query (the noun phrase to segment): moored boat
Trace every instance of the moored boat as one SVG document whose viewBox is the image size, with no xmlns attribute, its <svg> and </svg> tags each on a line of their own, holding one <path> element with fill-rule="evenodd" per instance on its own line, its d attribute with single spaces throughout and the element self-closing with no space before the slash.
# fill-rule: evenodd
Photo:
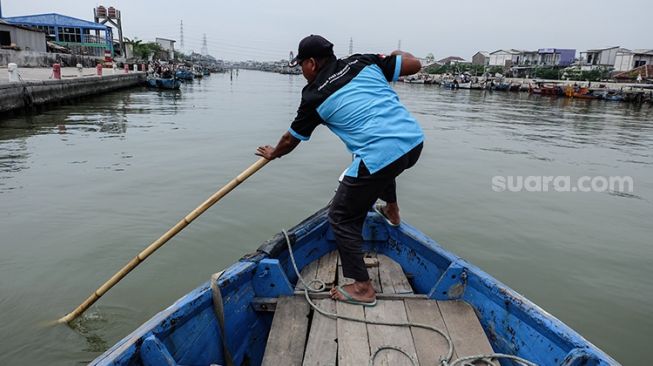
<svg viewBox="0 0 653 366">
<path fill-rule="evenodd" d="M 176 78 L 182 80 L 191 81 L 195 78 L 194 77 L 193 73 L 189 70 L 184 68 L 179 68 L 181 69 L 176 70 L 175 75 Z"/>
<path fill-rule="evenodd" d="M 290 230 L 287 237 L 280 233 L 264 243 L 254 252 L 244 257 L 152 318 L 92 362 L 93 365 L 200 365 L 217 364 L 250 365 L 271 364 L 264 362 L 268 353 L 285 353 L 285 349 L 265 349 L 275 343 L 270 329 L 277 323 L 277 317 L 285 314 L 271 314 L 276 304 L 304 301 L 304 297 L 294 295 L 298 278 L 293 262 L 305 275 L 311 264 L 331 257 L 336 247 L 327 217 L 327 209 L 322 209 Z M 416 229 L 404 223 L 397 227 L 391 227 L 375 213 L 369 213 L 364 228 L 364 250 L 389 258 L 407 275 L 403 290 L 389 297 L 397 301 L 424 301 L 438 300 L 441 306 L 455 304 L 472 307 L 471 315 L 476 314 L 492 350 L 510 356 L 518 356 L 538 365 L 614 365 L 618 363 L 553 316 L 469 262 L 447 251 Z M 292 328 L 294 333 L 307 331 L 306 315 L 300 314 L 295 317 L 304 319 L 304 328 Z M 374 331 L 365 329 L 363 324 L 363 336 L 372 338 Z M 331 347 L 341 347 L 332 339 L 323 339 Z M 430 335 L 428 342 L 436 342 L 435 335 Z M 382 311 L 385 307 L 377 305 L 374 311 Z M 313 326 L 318 327 L 317 317 L 313 319 Z M 443 356 L 446 366 L 451 360 Z M 304 303 L 307 315 L 309 306 Z M 308 293 L 301 292 L 309 300 Z M 282 333 L 291 338 L 291 333 Z"/>
<path fill-rule="evenodd" d="M 153 88 L 164 89 L 175 90 L 179 89 L 181 85 L 181 81 L 175 78 L 161 78 L 151 77 L 146 80 L 148 86 Z"/>
</svg>

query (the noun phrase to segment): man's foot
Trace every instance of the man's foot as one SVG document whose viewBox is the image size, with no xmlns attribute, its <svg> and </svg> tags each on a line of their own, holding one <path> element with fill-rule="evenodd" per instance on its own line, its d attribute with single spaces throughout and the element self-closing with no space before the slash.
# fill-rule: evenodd
<svg viewBox="0 0 653 366">
<path fill-rule="evenodd" d="M 330 292 L 332 299 L 345 302 L 351 302 L 368 303 L 368 304 L 375 303 L 376 299 L 376 293 L 372 285 L 370 280 L 366 281 L 357 281 L 351 284 L 340 286 L 341 291 L 337 288 L 332 288 Z"/>
<path fill-rule="evenodd" d="M 397 202 L 393 203 L 387 203 L 386 205 L 378 204 L 375 205 L 375 209 L 379 214 L 385 218 L 389 225 L 394 226 L 399 226 L 401 221 L 399 213 L 399 208 Z"/>
</svg>

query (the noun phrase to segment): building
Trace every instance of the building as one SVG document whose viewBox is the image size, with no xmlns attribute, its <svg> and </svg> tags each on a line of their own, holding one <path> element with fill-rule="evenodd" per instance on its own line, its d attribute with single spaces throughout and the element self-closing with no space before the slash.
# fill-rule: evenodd
<svg viewBox="0 0 653 366">
<path fill-rule="evenodd" d="M 542 66 L 549 66 L 553 67 L 557 66 L 561 66 L 565 67 L 571 65 L 575 60 L 576 50 L 574 49 L 543 48 L 538 50 L 538 60 L 537 65 Z"/>
<path fill-rule="evenodd" d="M 531 66 L 538 65 L 540 59 L 540 55 L 538 51 L 516 50 L 521 52 L 520 53 L 519 58 L 516 65 L 523 66 Z"/>
<path fill-rule="evenodd" d="M 155 42 L 161 47 L 164 52 L 163 51 L 161 55 L 158 55 L 159 59 L 168 61 L 169 60 L 174 60 L 174 45 L 176 41 L 168 39 L 156 37 Z"/>
<path fill-rule="evenodd" d="M 522 61 L 522 55 L 523 51 L 512 49 L 505 50 L 501 49 L 490 53 L 488 65 L 491 66 L 503 66 L 501 67 L 517 65 Z"/>
<path fill-rule="evenodd" d="M 3 18 L 6 22 L 43 31 L 47 36 L 47 40 L 67 48 L 74 54 L 104 57 L 105 50 L 109 50 L 113 56 L 112 29 L 108 26 L 63 15 L 54 13 L 44 14 L 10 17 Z"/>
<path fill-rule="evenodd" d="M 580 53 L 580 57 L 579 61 L 582 71 L 588 71 L 599 67 L 610 68 L 614 67 L 617 53 L 621 51 L 629 51 L 618 46 L 613 47 L 598 49 L 591 49 Z"/>
<path fill-rule="evenodd" d="M 640 49 L 631 51 L 629 50 L 623 50 L 616 53 L 614 67 L 615 71 L 629 71 L 633 69 L 638 68 L 645 65 L 649 65 L 653 64 L 653 49 Z"/>
<path fill-rule="evenodd" d="M 437 61 L 438 64 L 443 65 L 448 65 L 460 63 L 466 63 L 467 61 L 460 57 L 456 56 L 450 56 L 448 57 L 447 57 Z"/>
<path fill-rule="evenodd" d="M 46 34 L 42 31 L 36 30 L 18 25 L 10 24 L 0 18 L 0 47 L 24 51 L 43 52 L 47 52 Z"/>
<path fill-rule="evenodd" d="M 475 65 L 488 66 L 489 64 L 490 54 L 487 52 L 483 51 L 479 51 L 473 56 L 472 57 L 472 64 Z"/>
</svg>

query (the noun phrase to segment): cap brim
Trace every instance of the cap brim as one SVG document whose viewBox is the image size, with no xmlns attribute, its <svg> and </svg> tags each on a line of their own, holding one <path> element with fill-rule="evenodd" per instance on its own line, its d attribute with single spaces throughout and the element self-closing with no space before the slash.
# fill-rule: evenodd
<svg viewBox="0 0 653 366">
<path fill-rule="evenodd" d="M 289 61 L 288 66 L 291 67 L 295 67 L 299 65 L 301 61 L 302 60 L 297 57 L 296 57 Z"/>
</svg>

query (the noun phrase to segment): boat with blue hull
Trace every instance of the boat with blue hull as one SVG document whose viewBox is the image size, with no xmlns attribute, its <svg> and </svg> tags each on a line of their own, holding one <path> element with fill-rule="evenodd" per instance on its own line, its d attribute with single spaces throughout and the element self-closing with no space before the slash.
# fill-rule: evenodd
<svg viewBox="0 0 653 366">
<path fill-rule="evenodd" d="M 172 78 L 149 78 L 146 80 L 148 87 L 161 89 L 176 90 L 180 89 L 181 83 L 180 79 Z"/>
<path fill-rule="evenodd" d="M 305 301 L 296 290 L 298 276 L 293 266 L 288 244 L 292 246 L 292 255 L 303 276 L 310 264 L 332 255 L 337 246 L 324 208 L 288 231 L 288 236 L 280 233 L 264 243 L 254 252 L 245 256 L 152 318 L 93 361 L 92 365 L 265 365 L 266 347 L 271 345 L 273 321 L 277 316 L 267 306 L 291 297 Z M 364 228 L 364 250 L 388 258 L 397 263 L 406 275 L 411 294 L 405 296 L 443 303 L 464 303 L 473 310 L 493 351 L 521 357 L 536 364 L 572 366 L 614 365 L 618 363 L 566 325 L 502 283 L 472 264 L 446 250 L 415 228 L 403 222 L 399 227 L 391 227 L 377 213 L 369 212 Z M 501 360 L 502 365 L 518 364 L 508 360 Z M 436 335 L 430 335 L 428 342 L 434 341 Z M 283 350 L 267 351 L 283 354 Z M 315 317 L 311 326 L 317 327 Z M 308 350 L 303 363 L 307 364 Z"/>
</svg>

